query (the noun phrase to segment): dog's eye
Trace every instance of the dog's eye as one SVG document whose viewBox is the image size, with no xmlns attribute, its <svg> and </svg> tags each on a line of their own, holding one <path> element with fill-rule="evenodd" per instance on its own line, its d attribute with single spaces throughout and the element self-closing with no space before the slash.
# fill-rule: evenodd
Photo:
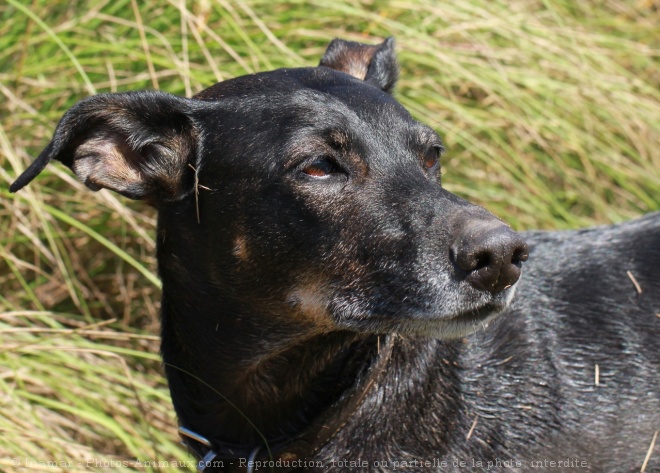
<svg viewBox="0 0 660 473">
<path fill-rule="evenodd" d="M 437 166 L 439 160 L 440 152 L 440 147 L 434 146 L 427 150 L 423 157 L 422 162 L 424 169 L 428 171 Z"/>
<path fill-rule="evenodd" d="M 330 175 L 342 172 L 341 168 L 330 158 L 320 158 L 302 169 L 303 173 L 315 178 L 325 178 L 330 176 Z"/>
</svg>

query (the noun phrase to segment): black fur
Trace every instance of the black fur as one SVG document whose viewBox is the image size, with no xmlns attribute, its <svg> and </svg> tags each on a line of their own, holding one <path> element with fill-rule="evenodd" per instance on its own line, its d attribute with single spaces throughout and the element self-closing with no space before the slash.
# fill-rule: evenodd
<svg viewBox="0 0 660 473">
<path fill-rule="evenodd" d="M 132 198 L 145 199 L 158 208 L 158 262 L 163 285 L 162 352 L 175 408 L 182 424 L 219 444 L 226 441 L 249 450 L 266 439 L 273 444 L 304 431 L 318 416 L 339 406 L 371 366 L 385 337 L 396 339 L 392 359 L 356 411 L 327 443 L 310 446 L 303 460 L 324 462 L 312 471 L 587 471 L 616 473 L 639 470 L 655 431 L 660 428 L 660 227 L 660 213 L 623 225 L 571 232 L 525 234 L 532 255 L 516 285 L 527 250 L 523 240 L 488 212 L 441 189 L 436 158 L 442 147 L 439 136 L 413 119 L 390 95 L 398 72 L 391 39 L 376 47 L 335 40 L 317 68 L 285 69 L 242 77 L 217 84 L 190 100 L 154 92 L 103 95 L 84 100 L 64 115 L 49 146 L 10 189 L 15 192 L 35 177 L 52 158 L 64 162 L 93 190 L 106 187 Z M 646 471 L 660 471 L 658 454 L 652 455 Z M 639 294 L 627 271 L 643 290 Z"/>
<path fill-rule="evenodd" d="M 488 328 L 459 341 L 409 339 L 399 345 L 386 379 L 390 380 L 359 411 L 339 442 L 321 453 L 326 462 L 334 458 L 362 458 L 372 463 L 385 457 L 382 449 L 373 449 L 373 445 L 387 445 L 388 459 L 445 459 L 448 465 L 440 471 L 487 471 L 638 472 L 660 423 L 660 354 L 658 309 L 660 305 L 660 212 L 622 225 L 576 231 L 526 233 L 531 252 L 513 302 Z M 645 471 L 660 472 L 660 459 L 656 449 Z M 551 467 L 543 461 L 573 460 L 583 462 Z M 640 295 L 625 271 L 630 271 L 643 289 Z M 409 465 L 399 471 L 426 471 L 430 468 Z M 595 385 L 595 365 L 599 365 L 599 386 Z M 511 467 L 491 467 L 499 460 Z M 465 440 L 476 418 L 476 425 L 469 440 Z M 467 462 L 465 467 L 456 466 L 461 460 Z M 482 469 L 473 460 L 482 462 Z"/>
</svg>

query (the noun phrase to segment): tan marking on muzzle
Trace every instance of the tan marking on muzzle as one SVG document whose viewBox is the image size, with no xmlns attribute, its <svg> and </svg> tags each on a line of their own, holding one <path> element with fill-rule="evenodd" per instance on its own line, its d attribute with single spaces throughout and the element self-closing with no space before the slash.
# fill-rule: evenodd
<svg viewBox="0 0 660 473">
<path fill-rule="evenodd" d="M 323 284 L 319 282 L 310 282 L 294 287 L 288 296 L 288 300 L 295 303 L 297 312 L 306 319 L 312 322 L 319 328 L 331 330 L 336 328 L 328 309 L 328 301 L 327 290 Z"/>
</svg>

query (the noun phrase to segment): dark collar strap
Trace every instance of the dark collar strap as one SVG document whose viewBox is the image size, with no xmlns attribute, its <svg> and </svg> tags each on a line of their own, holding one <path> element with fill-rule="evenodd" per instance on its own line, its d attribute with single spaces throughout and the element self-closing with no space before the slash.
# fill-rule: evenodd
<svg viewBox="0 0 660 473">
<path fill-rule="evenodd" d="M 239 472 L 252 473 L 256 462 L 262 462 L 261 468 L 270 468 L 272 464 L 277 471 L 287 471 L 301 465 L 301 462 L 317 453 L 321 448 L 334 438 L 350 419 L 385 369 L 392 353 L 396 335 L 387 335 L 378 338 L 378 358 L 369 369 L 368 374 L 348 396 L 322 414 L 306 429 L 297 436 L 282 439 L 268 443 L 268 447 L 264 446 L 250 447 L 225 443 L 213 443 L 204 437 L 184 427 L 178 428 L 183 443 L 198 460 L 197 471 Z M 385 338 L 384 343 L 380 344 L 381 338 Z"/>
</svg>

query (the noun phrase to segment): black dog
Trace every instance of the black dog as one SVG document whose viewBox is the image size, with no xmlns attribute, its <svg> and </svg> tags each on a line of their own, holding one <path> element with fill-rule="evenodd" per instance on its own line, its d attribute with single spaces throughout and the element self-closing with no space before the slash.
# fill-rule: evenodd
<svg viewBox="0 0 660 473">
<path fill-rule="evenodd" d="M 660 420 L 660 213 L 619 226 L 563 233 L 525 234 L 531 257 L 521 283 L 515 284 L 529 252 L 523 239 L 482 208 L 470 204 L 440 188 L 438 159 L 442 146 L 437 133 L 417 122 L 390 96 L 397 74 L 392 39 L 374 47 L 335 39 L 317 68 L 283 69 L 221 82 L 189 100 L 158 92 L 100 95 L 81 101 L 63 117 L 50 144 L 10 189 L 14 192 L 28 183 L 54 158 L 63 162 L 92 190 L 107 188 L 134 199 L 144 199 L 158 208 L 158 262 L 163 285 L 162 352 L 173 399 L 186 443 L 212 471 L 243 471 L 255 469 L 330 471 L 565 471 L 624 472 L 641 470 Z M 646 471 L 660 471 L 658 453 L 647 459 Z M 457 339 L 491 323 L 464 341 Z"/>
</svg>

